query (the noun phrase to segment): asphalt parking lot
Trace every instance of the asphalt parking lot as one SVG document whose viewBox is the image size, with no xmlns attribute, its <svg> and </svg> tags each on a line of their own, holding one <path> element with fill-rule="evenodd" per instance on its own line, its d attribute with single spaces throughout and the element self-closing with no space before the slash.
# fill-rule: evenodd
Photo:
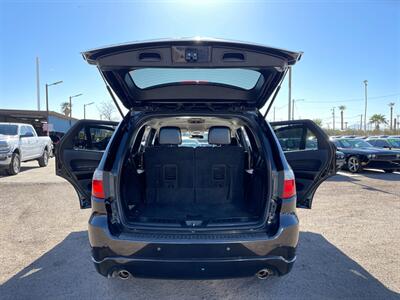
<svg viewBox="0 0 400 300">
<path fill-rule="evenodd" d="M 92 299 L 132 298 L 139 299 L 218 299 L 286 299 L 290 298 L 303 299 L 353 298 L 366 299 L 400 299 L 400 173 L 386 174 L 374 171 L 353 175 L 342 172 L 321 185 L 314 199 L 313 210 L 299 210 L 301 230 L 297 261 L 291 273 L 287 276 L 263 281 L 253 278 L 205 281 L 188 281 L 141 279 L 132 279 L 125 281 L 104 278 L 96 273 L 91 262 L 87 231 L 88 210 L 80 210 L 74 189 L 64 180 L 54 175 L 54 158 L 47 168 L 39 168 L 36 162 L 24 164 L 20 174 L 12 177 L 0 176 L 0 245 L 0 299 L 24 299 L 47 298 L 56 299 L 73 298 Z"/>
</svg>

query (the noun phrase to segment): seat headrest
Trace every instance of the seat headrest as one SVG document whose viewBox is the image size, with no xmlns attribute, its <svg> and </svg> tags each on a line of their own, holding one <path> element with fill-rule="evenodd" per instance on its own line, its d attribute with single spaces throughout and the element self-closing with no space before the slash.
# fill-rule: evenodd
<svg viewBox="0 0 400 300">
<path fill-rule="evenodd" d="M 176 127 L 161 127 L 159 131 L 159 144 L 162 145 L 178 145 L 182 143 L 181 133 L 180 128 Z"/>
<path fill-rule="evenodd" d="M 216 126 L 209 128 L 208 138 L 208 142 L 209 144 L 226 145 L 231 143 L 230 129 L 229 127 L 221 126 Z"/>
</svg>

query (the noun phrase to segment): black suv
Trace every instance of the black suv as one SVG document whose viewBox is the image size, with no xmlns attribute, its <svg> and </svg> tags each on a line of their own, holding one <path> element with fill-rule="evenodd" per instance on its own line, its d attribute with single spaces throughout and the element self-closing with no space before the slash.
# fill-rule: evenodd
<svg viewBox="0 0 400 300">
<path fill-rule="evenodd" d="M 311 208 L 313 196 L 317 188 L 326 178 L 335 173 L 335 148 L 323 131 L 310 120 L 267 123 L 265 119 L 288 69 L 300 59 L 300 53 L 251 44 L 214 40 L 185 39 L 128 44 L 92 50 L 82 53 L 87 62 L 97 66 L 113 98 L 118 97 L 129 111 L 119 124 L 106 121 L 84 120 L 77 122 L 62 139 L 57 150 L 56 172 L 74 186 L 78 194 L 81 208 L 93 208 L 89 223 L 89 235 L 93 261 L 99 273 L 105 276 L 176 278 L 219 278 L 256 275 L 260 278 L 288 273 L 296 259 L 295 253 L 300 229 L 295 207 Z M 259 109 L 267 104 L 266 114 L 262 115 Z"/>
</svg>

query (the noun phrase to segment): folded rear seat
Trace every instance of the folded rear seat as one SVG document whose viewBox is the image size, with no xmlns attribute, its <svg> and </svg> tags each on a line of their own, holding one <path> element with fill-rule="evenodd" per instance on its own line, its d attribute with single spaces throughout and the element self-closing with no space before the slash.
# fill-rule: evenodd
<svg viewBox="0 0 400 300">
<path fill-rule="evenodd" d="M 144 154 L 144 159 L 146 174 L 146 202 L 151 203 L 193 203 L 194 201 L 194 149 L 187 147 L 178 147 L 182 141 L 180 128 L 176 127 L 164 127 L 159 130 L 158 143 L 159 145 L 147 148 Z"/>
<path fill-rule="evenodd" d="M 196 165 L 195 184 L 195 201 L 198 203 L 204 203 L 213 204 L 233 202 L 239 202 L 243 200 L 244 194 L 243 180 L 244 164 L 244 151 L 242 147 L 231 145 L 231 136 L 229 127 L 219 126 L 209 128 L 208 139 L 208 143 L 214 147 L 201 147 L 195 148 L 195 153 L 194 157 Z"/>
</svg>

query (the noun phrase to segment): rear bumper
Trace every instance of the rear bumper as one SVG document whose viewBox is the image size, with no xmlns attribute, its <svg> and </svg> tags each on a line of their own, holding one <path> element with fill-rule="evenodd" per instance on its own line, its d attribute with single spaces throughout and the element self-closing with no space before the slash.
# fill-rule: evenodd
<svg viewBox="0 0 400 300">
<path fill-rule="evenodd" d="M 92 259 L 98 272 L 104 276 L 111 276 L 115 271 L 127 270 L 135 277 L 143 277 L 177 279 L 204 279 L 254 276 L 260 270 L 266 268 L 272 269 L 277 275 L 284 275 L 290 271 L 296 259 L 295 250 L 297 245 L 299 232 L 297 216 L 293 214 L 285 214 L 280 217 L 281 224 L 276 235 L 272 237 L 262 234 L 245 234 L 235 235 L 219 234 L 212 235 L 208 234 L 168 235 L 133 234 L 116 236 L 111 235 L 108 229 L 106 216 L 92 216 L 89 222 L 89 238 L 92 249 Z"/>
<path fill-rule="evenodd" d="M 249 258 L 202 260 L 197 259 L 189 260 L 174 260 L 152 259 L 140 259 L 121 257 L 108 257 L 101 261 L 93 260 L 97 271 L 104 276 L 111 276 L 114 271 L 125 270 L 136 277 L 179 279 L 208 279 L 229 278 L 254 276 L 260 270 L 267 268 L 273 270 L 274 273 L 280 276 L 286 274 L 291 270 L 296 259 L 296 255 L 291 260 L 287 260 L 281 256 L 269 256 L 261 258 Z"/>
</svg>

